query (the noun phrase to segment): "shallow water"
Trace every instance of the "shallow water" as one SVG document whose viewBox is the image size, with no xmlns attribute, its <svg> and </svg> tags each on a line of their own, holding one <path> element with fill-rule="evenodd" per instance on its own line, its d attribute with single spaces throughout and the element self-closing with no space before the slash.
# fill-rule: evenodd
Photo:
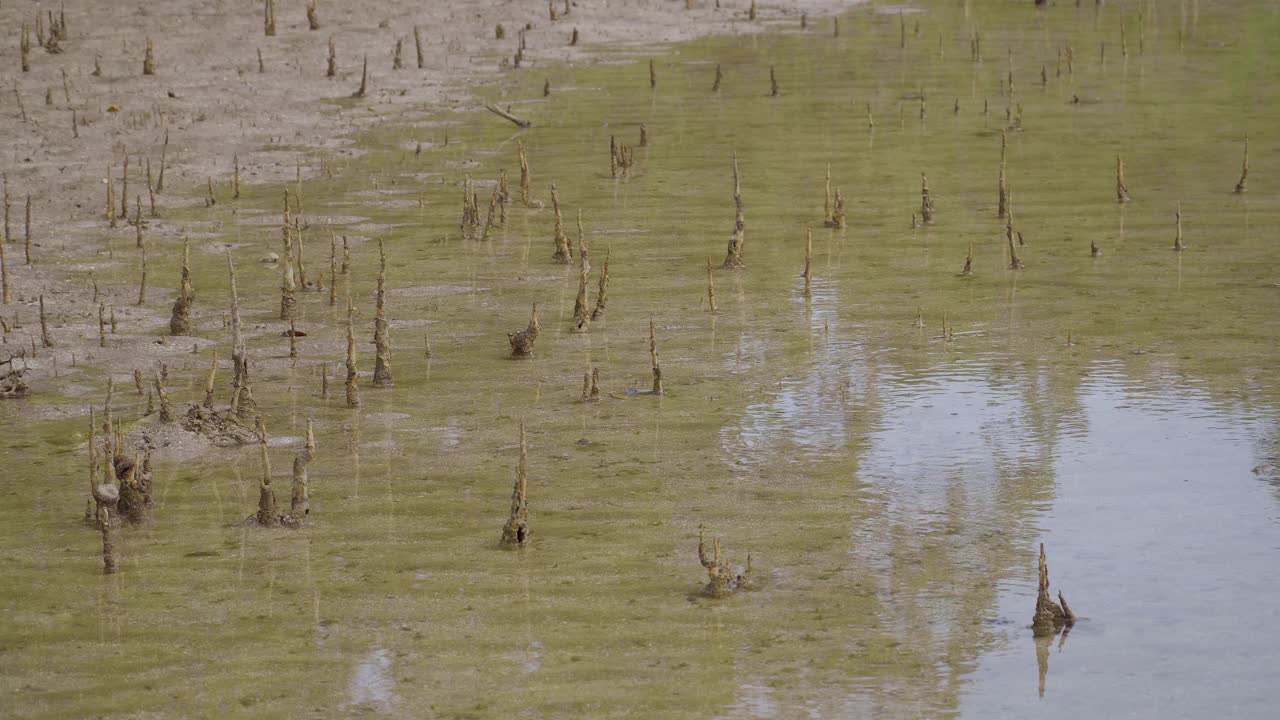
<svg viewBox="0 0 1280 720">
<path fill-rule="evenodd" d="M 28 475 L 0 506 L 2 704 L 18 717 L 187 715 L 218 716 L 575 717 L 1148 716 L 1270 717 L 1280 542 L 1277 221 L 1276 143 L 1268 123 L 1280 106 L 1280 17 L 1269 3 L 1149 5 L 1139 35 L 1136 3 L 1036 11 L 1029 2 L 923 3 L 905 19 L 869 7 L 810 30 L 679 45 L 657 59 L 658 90 L 649 91 L 647 63 L 534 68 L 477 90 L 539 126 L 523 133 L 487 114 L 444 114 L 436 124 L 386 128 L 359 138 L 359 159 L 330 158 L 336 175 L 301 184 L 310 275 L 328 269 L 324 212 L 351 238 L 361 339 L 370 336 L 377 237 L 386 240 L 396 389 L 363 388 L 359 412 L 319 397 L 318 363 L 341 364 L 344 314 L 321 293 L 300 294 L 301 362 L 290 369 L 275 293 L 279 276 L 256 258 L 279 247 L 279 231 L 247 211 L 279 212 L 280 187 L 259 187 L 213 210 L 235 250 L 260 399 L 272 436 L 277 498 L 287 499 L 287 467 L 309 415 L 315 418 L 321 454 L 311 468 L 314 525 L 294 533 L 241 527 L 256 505 L 258 466 L 253 449 L 158 465 L 158 507 L 149 526 L 120 533 L 121 574 L 101 576 L 98 534 L 83 526 L 84 419 L 14 426 L 18 403 L 4 403 L 4 456 Z M 549 182 L 557 182 L 569 231 L 581 207 L 595 269 L 610 252 L 609 314 L 585 335 L 569 334 L 577 271 L 553 263 Z M 490 181 L 505 167 L 518 197 L 515 139 L 524 140 L 542 210 L 511 206 L 507 226 L 484 243 L 460 239 L 461 176 Z M 1009 173 L 1026 270 L 1009 272 L 995 189 L 1010 48 L 1024 130 L 1009 133 Z M 705 578 L 694 554 L 700 525 L 741 565 L 750 551 L 761 589 L 716 602 L 696 595 Z M 495 546 L 508 508 L 520 418 L 529 425 L 532 546 L 512 553 Z M 1047 543 L 1051 579 L 1085 620 L 1048 645 L 1031 639 L 1038 542 Z M 747 221 L 745 271 L 716 271 L 718 315 L 705 307 L 706 257 L 719 265 L 734 220 L 729 155 L 738 153 Z M 195 253 L 198 318 L 226 356 L 224 260 Z M 210 350 L 171 362 L 175 400 L 199 401 Z M 651 137 L 629 179 L 609 179 L 608 136 L 633 144 L 643 121 Z M 84 384 L 105 388 L 106 374 L 88 371 L 45 386 L 33 403 L 83 403 Z M 536 300 L 544 329 L 533 360 L 509 361 L 504 334 L 523 327 Z M 825 165 L 849 202 L 848 230 L 822 229 Z M 667 397 L 626 394 L 649 386 L 648 318 L 656 320 Z M 921 172 L 928 173 L 939 222 L 912 230 Z M 577 403 L 583 370 L 600 367 L 605 398 L 598 406 Z M 800 279 L 805 225 L 814 225 L 814 287 L 807 300 Z M 1246 133 L 1253 166 L 1247 195 L 1232 195 Z M 1131 204 L 1114 202 L 1115 153 L 1124 153 Z M 1182 202 L 1187 252 L 1172 253 L 1174 203 Z M 969 35 L 981 27 L 984 60 L 970 61 Z M 176 277 L 176 255 L 154 264 L 156 277 Z M 1075 60 L 1058 75 L 1058 51 L 1069 39 Z M 776 66 L 782 96 L 767 98 L 769 65 Z M 972 240 L 975 276 L 956 277 Z M 726 71 L 721 93 L 708 93 L 717 61 Z M 126 263 L 110 279 L 133 281 Z M 1118 48 L 1124 18 L 1130 54 Z"/>
</svg>

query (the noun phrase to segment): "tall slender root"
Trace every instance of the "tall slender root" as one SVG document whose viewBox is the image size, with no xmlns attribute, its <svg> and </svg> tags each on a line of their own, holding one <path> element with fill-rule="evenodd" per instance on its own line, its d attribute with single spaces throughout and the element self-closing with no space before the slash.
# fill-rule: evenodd
<svg viewBox="0 0 1280 720">
<path fill-rule="evenodd" d="M 659 359 L 656 341 L 656 336 L 654 320 L 651 315 L 649 325 L 649 339 L 651 359 L 651 366 L 653 379 L 652 394 L 657 395 L 663 395 L 664 391 L 661 368 L 659 363 Z"/>
<path fill-rule="evenodd" d="M 189 262 L 189 239 L 184 238 L 182 267 L 179 291 L 172 309 L 170 324 L 170 334 L 177 336 L 188 336 L 192 334 L 191 310 L 195 297 Z"/>
<path fill-rule="evenodd" d="M 606 256 L 602 268 L 598 284 L 597 294 L 591 316 L 591 321 L 597 321 L 601 319 L 607 310 L 607 291 L 609 279 L 609 266 L 610 250 L 606 248 Z"/>
<path fill-rule="evenodd" d="M 504 545 L 522 545 L 528 541 L 530 532 L 528 520 L 527 488 L 528 478 L 528 454 L 525 427 L 522 420 L 519 434 L 520 452 L 512 495 L 509 517 L 503 528 L 500 542 Z"/>
<path fill-rule="evenodd" d="M 735 225 L 733 233 L 729 242 L 726 257 L 721 267 L 727 269 L 738 269 L 744 267 L 742 258 L 745 239 L 745 226 L 744 205 L 742 200 L 737 159 L 735 151 L 732 164 L 734 185 L 735 219 Z"/>
<path fill-rule="evenodd" d="M 579 252 L 579 283 L 577 295 L 575 301 L 573 331 L 578 332 L 584 332 L 588 329 L 591 317 L 588 305 L 587 288 L 590 270 L 589 256 L 582 224 L 581 210 L 579 210 L 577 220 Z"/>
<path fill-rule="evenodd" d="M 374 387 L 382 388 L 393 387 L 393 382 L 391 368 L 391 347 L 388 334 L 388 324 L 385 311 L 385 288 L 386 258 L 383 242 L 379 240 L 380 267 L 377 282 L 375 319 L 375 327 L 373 339 L 375 347 L 375 369 L 372 383 Z"/>
</svg>

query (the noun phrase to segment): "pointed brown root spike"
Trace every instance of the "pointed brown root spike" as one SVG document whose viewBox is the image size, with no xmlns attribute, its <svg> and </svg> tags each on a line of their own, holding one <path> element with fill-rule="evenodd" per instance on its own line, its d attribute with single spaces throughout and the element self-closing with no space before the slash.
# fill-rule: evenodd
<svg viewBox="0 0 1280 720">
<path fill-rule="evenodd" d="M 499 196 L 497 186 L 491 192 L 490 199 L 486 216 L 480 236 L 481 241 L 489 239 L 491 229 L 501 226 L 497 217 L 499 205 Z"/>
<path fill-rule="evenodd" d="M 260 482 L 260 494 L 257 512 L 255 516 L 258 525 L 265 527 L 275 527 L 279 525 L 280 518 L 276 508 L 276 500 L 271 483 L 271 466 L 268 451 L 268 442 L 265 428 L 260 417 L 256 421 L 256 430 L 259 440 L 262 475 Z"/>
<path fill-rule="evenodd" d="M 415 25 L 413 29 L 416 55 L 416 65 L 419 70 L 425 68 L 425 58 L 424 47 L 422 41 L 420 27 Z"/>
<path fill-rule="evenodd" d="M 527 207 L 533 207 L 533 202 L 531 196 L 531 177 L 528 163 L 522 141 L 517 140 L 518 157 L 521 173 L 520 188 L 521 186 L 521 203 Z"/>
<path fill-rule="evenodd" d="M 824 224 L 829 227 L 831 226 L 832 213 L 832 209 L 831 205 L 832 201 L 831 182 L 830 163 L 827 163 L 826 168 L 824 191 Z"/>
<path fill-rule="evenodd" d="M 396 41 L 393 58 L 393 69 L 398 70 L 403 68 L 402 53 L 403 40 L 399 37 Z"/>
<path fill-rule="evenodd" d="M 284 200 L 282 230 L 282 251 L 280 259 L 281 271 L 281 294 L 280 319 L 288 321 L 295 317 L 296 303 L 296 289 L 294 257 L 293 231 L 290 214 L 289 194 L 287 188 L 284 192 Z"/>
<path fill-rule="evenodd" d="M 143 377 L 141 369 L 135 368 L 133 372 L 133 378 L 135 383 L 135 387 L 138 395 L 141 396 L 145 394 L 143 383 Z"/>
<path fill-rule="evenodd" d="M 4 247 L 7 241 L 5 237 L 0 237 L 0 301 L 6 305 L 11 304 L 12 300 L 8 273 L 7 254 Z"/>
<path fill-rule="evenodd" d="M 192 335 L 191 308 L 195 298 L 189 263 L 189 240 L 184 238 L 183 262 L 181 270 L 181 280 L 178 294 L 172 309 L 170 324 L 171 335 L 180 336 Z"/>
<path fill-rule="evenodd" d="M 513 490 L 509 517 L 503 528 L 500 542 L 505 545 L 522 545 L 529 539 L 527 492 L 527 471 L 528 459 L 526 435 L 523 421 L 520 425 L 520 453 Z"/>
<path fill-rule="evenodd" d="M 158 372 L 153 379 L 155 392 L 159 402 L 159 418 L 161 422 L 174 422 L 174 417 L 168 394 L 161 377 Z"/>
<path fill-rule="evenodd" d="M 508 335 L 509 343 L 512 349 L 513 356 L 526 356 L 532 354 L 535 342 L 540 332 L 540 325 L 537 310 L 537 305 L 535 302 L 532 306 L 530 322 L 525 329 Z"/>
<path fill-rule="evenodd" d="M 654 321 L 651 316 L 649 326 L 649 331 L 650 347 L 653 381 L 652 394 L 657 395 L 663 395 L 664 391 L 662 379 L 662 372 L 659 362 Z"/>
<path fill-rule="evenodd" d="M 274 0 L 265 0 L 264 13 L 264 34 L 267 36 L 274 36 L 276 33 Z"/>
<path fill-rule="evenodd" d="M 214 404 L 214 393 L 217 365 L 217 358 L 215 353 L 212 358 L 205 388 L 205 398 L 203 402 L 203 407 L 212 411 Z"/>
<path fill-rule="evenodd" d="M 232 356 L 234 374 L 232 384 L 231 412 L 240 420 L 244 421 L 256 414 L 256 403 L 253 396 L 249 378 L 249 361 L 242 334 L 237 288 L 233 263 L 228 250 L 228 265 L 230 282 L 231 304 Z"/>
<path fill-rule="evenodd" d="M 30 27 L 27 23 L 23 23 L 21 30 L 20 41 L 20 48 L 21 68 L 22 72 L 30 72 L 30 67 L 29 58 L 31 46 Z"/>
<path fill-rule="evenodd" d="M 1001 130 L 1001 154 L 1000 158 L 998 187 L 999 197 L 998 218 L 1004 218 L 1007 216 L 1008 206 L 1008 191 L 1006 165 L 1007 141 L 1006 131 Z"/>
<path fill-rule="evenodd" d="M 1076 617 L 1069 607 L 1064 595 L 1060 590 L 1058 594 L 1059 603 L 1064 613 L 1064 624 L 1068 626 L 1073 625 Z"/>
<path fill-rule="evenodd" d="M 549 97 L 551 93 L 551 86 L 548 78 L 544 82 L 543 93 L 543 97 Z"/>
<path fill-rule="evenodd" d="M 314 458 L 316 453 L 316 446 L 312 419 L 308 418 L 306 444 L 302 453 L 294 457 L 293 474 L 291 493 L 291 501 L 290 516 L 299 523 L 309 515 L 309 481 L 307 467 Z"/>
<path fill-rule="evenodd" d="M 1034 635 L 1038 637 L 1052 636 L 1067 623 L 1067 615 L 1063 608 L 1053 601 L 1049 593 L 1049 579 L 1046 558 L 1043 544 L 1041 542 L 1039 560 L 1039 578 L 1037 602 L 1032 625 Z"/>
<path fill-rule="evenodd" d="M 927 225 L 934 223 L 934 205 L 931 199 L 926 175 L 922 173 L 921 176 L 922 181 L 921 192 L 921 209 L 920 213 L 922 222 Z"/>
<path fill-rule="evenodd" d="M 1101 249 L 1097 246 L 1095 241 L 1091 239 L 1090 244 L 1090 256 L 1094 258 L 1100 257 L 1102 253 Z"/>
<path fill-rule="evenodd" d="M 39 303 L 41 334 L 42 346 L 46 348 L 52 348 L 55 344 L 51 337 L 48 326 L 45 308 L 44 297 L 42 293 L 39 297 Z"/>
<path fill-rule="evenodd" d="M 128 214 L 127 200 L 129 181 L 129 156 L 126 152 L 122 169 L 120 206 L 121 205 L 119 216 L 127 222 Z"/>
<path fill-rule="evenodd" d="M 141 213 L 140 196 L 137 199 L 137 204 L 133 223 L 135 227 L 136 237 L 136 245 L 139 249 L 143 247 L 143 223 L 141 217 Z"/>
<path fill-rule="evenodd" d="M 158 217 L 158 213 L 156 203 L 155 188 L 153 184 L 153 178 L 149 156 L 145 162 L 146 174 L 146 184 L 148 189 L 149 201 L 149 213 L 151 217 Z"/>
<path fill-rule="evenodd" d="M 707 256 L 707 277 L 708 297 L 709 311 L 713 314 L 717 312 L 717 308 L 715 300 L 715 295 L 714 274 L 710 258 Z"/>
<path fill-rule="evenodd" d="M 327 63 L 326 76 L 331 78 L 336 76 L 337 68 L 336 42 L 335 37 L 331 35 L 329 39 L 328 48 L 328 58 Z"/>
<path fill-rule="evenodd" d="M 579 285 L 575 302 L 573 331 L 578 332 L 585 332 L 588 328 L 590 321 L 590 313 L 588 307 L 587 290 L 590 268 L 590 264 L 581 219 L 581 210 L 578 215 L 579 269 Z"/>
<path fill-rule="evenodd" d="M 972 275 L 972 268 L 973 246 L 972 241 L 970 241 L 963 269 L 960 275 L 967 276 Z"/>
<path fill-rule="evenodd" d="M 367 82 L 368 78 L 367 69 L 367 54 L 363 58 L 361 83 L 359 89 L 351 96 L 355 98 L 362 98 L 366 96 L 367 92 Z"/>
<path fill-rule="evenodd" d="M 162 192 L 163 190 L 167 151 L 169 137 L 167 129 L 165 135 L 162 145 L 161 162 L 155 188 L 155 192 Z"/>
<path fill-rule="evenodd" d="M 1179 202 L 1175 208 L 1176 231 L 1175 240 L 1173 246 L 1173 250 L 1179 252 L 1183 251 L 1185 247 L 1183 243 L 1182 220 L 1181 207 Z"/>
<path fill-rule="evenodd" d="M 589 402 L 599 402 L 600 398 L 600 386 L 599 382 L 600 376 L 599 368 L 593 368 L 590 377 L 590 384 L 588 393 L 584 399 Z"/>
<path fill-rule="evenodd" d="M 31 254 L 31 243 L 32 239 L 31 228 L 31 212 L 32 208 L 31 201 L 31 197 L 28 193 L 26 197 L 25 210 L 25 225 L 24 244 L 25 264 L 30 265 L 32 261 Z"/>
<path fill-rule="evenodd" d="M 719 92 L 723 76 L 721 65 L 717 63 L 715 71 L 715 75 L 713 85 L 711 89 L 712 92 Z"/>
<path fill-rule="evenodd" d="M 698 555 L 700 564 L 708 571 L 709 584 L 703 588 L 703 593 L 716 598 L 728 596 L 735 590 L 735 585 L 731 570 L 721 559 L 719 539 L 713 540 L 713 554 L 709 558 L 706 553 L 704 535 L 701 528 L 699 534 Z"/>
<path fill-rule="evenodd" d="M 143 75 L 154 75 L 156 70 L 156 65 L 154 57 L 153 43 L 151 39 L 147 36 L 145 46 L 145 53 L 143 67 Z"/>
<path fill-rule="evenodd" d="M 329 306 L 336 306 L 337 290 L 337 263 L 336 259 L 337 253 L 336 251 L 337 247 L 336 238 L 330 229 L 331 239 L 330 270 Z"/>
<path fill-rule="evenodd" d="M 473 237 L 478 220 L 476 216 L 479 211 L 473 211 L 473 196 L 471 178 L 468 176 L 464 178 L 463 189 L 463 208 L 461 221 L 459 226 L 464 239 L 469 239 Z"/>
<path fill-rule="evenodd" d="M 572 260 L 572 252 L 568 237 L 564 230 L 561 210 L 556 186 L 553 182 L 550 189 L 555 223 L 554 228 L 554 249 L 553 260 L 558 263 L 569 264 Z"/>
<path fill-rule="evenodd" d="M 1130 197 L 1127 190 L 1124 179 L 1124 166 L 1122 158 L 1117 155 L 1116 162 L 1116 189 L 1117 201 L 1120 203 L 1126 203 L 1130 201 Z"/>
<path fill-rule="evenodd" d="M 391 367 L 391 347 L 388 334 L 388 323 L 385 312 L 385 284 L 386 258 L 382 240 L 379 241 L 380 267 L 377 281 L 376 302 L 375 327 L 373 339 L 376 358 L 374 375 L 372 382 L 374 387 L 383 388 L 393 387 Z"/>
<path fill-rule="evenodd" d="M 1006 225 L 1006 234 L 1010 255 L 1010 262 L 1009 269 L 1014 270 L 1020 270 L 1024 268 L 1024 264 L 1017 254 L 1015 239 L 1015 234 L 1012 225 Z"/>
<path fill-rule="evenodd" d="M 356 408 L 360 406 L 360 402 L 358 390 L 358 374 L 356 366 L 354 325 L 354 309 L 348 297 L 347 347 L 346 354 L 346 379 L 345 384 L 347 408 Z"/>
<path fill-rule="evenodd" d="M 240 199 L 240 167 L 238 161 L 238 154 L 233 154 L 233 199 Z"/>
<path fill-rule="evenodd" d="M 106 218 L 108 220 L 110 227 L 117 227 L 114 184 L 111 173 L 111 168 L 109 165 L 106 179 L 107 191 Z M 6 236 L 9 234 L 6 230 Z"/>
<path fill-rule="evenodd" d="M 104 567 L 104 574 L 114 574 L 117 570 L 117 562 L 115 557 L 113 531 L 110 512 L 107 507 L 100 507 L 96 518 L 101 529 L 103 550 L 102 551 Z"/>
<path fill-rule="evenodd" d="M 140 244 L 141 250 L 141 268 L 138 299 L 136 304 L 140 306 L 144 305 L 146 300 L 146 292 L 148 261 L 148 256 L 145 241 Z"/>
<path fill-rule="evenodd" d="M 641 147 L 648 147 L 648 137 L 647 128 L 645 124 L 641 122 L 639 133 L 640 131 L 638 146 Z"/>
<path fill-rule="evenodd" d="M 306 15 L 308 22 L 309 30 L 314 31 L 319 30 L 321 26 L 318 16 L 317 7 L 317 0 L 310 0 L 306 8 Z"/>
<path fill-rule="evenodd" d="M 1248 139 L 1246 135 L 1245 141 L 1242 168 L 1242 173 L 1240 179 L 1234 189 L 1234 193 L 1241 194 L 1247 191 L 1246 185 L 1247 181 L 1249 166 Z"/>
<path fill-rule="evenodd" d="M 758 16 L 757 0 L 752 0 L 749 11 L 749 20 L 755 21 Z"/>
<path fill-rule="evenodd" d="M 99 323 L 99 346 L 103 348 L 107 347 L 106 336 L 105 306 L 99 302 Z M 3 259 L 3 251 L 0 247 L 0 259 Z M 8 304 L 8 298 L 6 292 L 5 303 Z"/>
<path fill-rule="evenodd" d="M 648 64 L 649 74 L 649 81 L 651 90 L 656 90 L 656 72 L 654 60 L 650 59 Z"/>
<path fill-rule="evenodd" d="M 776 79 L 776 75 L 774 67 L 770 65 L 770 97 L 779 97 L 779 87 Z"/>
<path fill-rule="evenodd" d="M 606 249 L 606 255 L 598 284 L 598 291 L 591 317 L 591 321 L 597 321 L 601 319 L 607 310 L 607 289 L 609 278 L 609 264 L 610 250 Z"/>
<path fill-rule="evenodd" d="M 845 201 L 838 186 L 835 193 L 835 201 L 832 210 L 831 218 L 827 226 L 836 229 L 846 229 L 846 218 Z"/>
<path fill-rule="evenodd" d="M 735 151 L 733 155 L 734 200 L 736 209 L 734 230 L 728 245 L 726 257 L 722 267 L 726 269 L 738 269 L 744 267 L 742 256 L 745 239 L 745 228 L 744 207 L 741 195 L 738 167 Z"/>
<path fill-rule="evenodd" d="M 811 271 L 812 259 L 812 234 L 811 229 L 806 228 L 806 240 L 804 258 L 804 269 L 803 273 L 804 283 L 804 292 L 806 297 L 809 297 L 811 293 L 811 283 L 812 275 Z"/>
<path fill-rule="evenodd" d="M 116 443 L 116 454 L 113 465 L 119 489 L 119 496 L 118 507 L 122 516 L 130 523 L 139 523 L 145 520 L 147 514 L 146 497 L 138 477 L 140 469 L 137 462 L 123 454 L 123 442 L 119 439 Z"/>
</svg>

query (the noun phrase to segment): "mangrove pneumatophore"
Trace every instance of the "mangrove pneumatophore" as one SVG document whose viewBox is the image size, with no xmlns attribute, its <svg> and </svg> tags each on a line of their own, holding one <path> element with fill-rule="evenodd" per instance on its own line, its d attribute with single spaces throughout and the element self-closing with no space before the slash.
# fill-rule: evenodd
<svg viewBox="0 0 1280 720">
<path fill-rule="evenodd" d="M 500 542 L 504 545 L 524 545 L 529 537 L 527 493 L 527 445 L 525 427 L 522 420 L 519 433 L 520 452 L 512 495 L 509 517 L 503 528 Z"/>
<path fill-rule="evenodd" d="M 1065 597 L 1059 592 L 1060 604 L 1052 599 L 1049 592 L 1050 585 L 1044 544 L 1041 542 L 1039 556 L 1039 578 L 1037 602 L 1032 624 L 1033 634 L 1037 637 L 1052 636 L 1065 627 L 1069 627 L 1074 624 L 1076 618 L 1065 601 Z"/>
<path fill-rule="evenodd" d="M 508 334 L 508 338 L 512 351 L 513 356 L 527 356 L 532 354 L 535 342 L 540 332 L 540 327 L 537 310 L 537 306 L 535 302 L 532 306 L 530 321 L 526 328 L 517 332 Z"/>
<path fill-rule="evenodd" d="M 1130 199 L 1124 177 L 1124 164 L 1121 156 L 1116 155 L 1116 190 L 1117 202 L 1122 204 L 1130 202 Z"/>
<path fill-rule="evenodd" d="M 726 257 L 722 265 L 723 269 L 739 269 L 745 266 L 742 259 L 745 236 L 745 230 L 744 207 L 741 194 L 739 173 L 737 160 L 735 151 L 732 161 L 734 188 L 735 216 L 735 227 L 728 245 Z"/>
<path fill-rule="evenodd" d="M 386 258 L 383 242 L 379 239 L 379 252 L 380 262 L 376 293 L 375 326 L 373 340 L 375 347 L 375 368 L 372 383 L 374 387 L 381 388 L 393 387 L 391 368 L 391 348 L 388 332 L 388 324 L 385 311 L 385 288 Z"/>
<path fill-rule="evenodd" d="M 709 583 L 701 590 L 704 594 L 714 598 L 726 597 L 739 590 L 751 590 L 751 557 L 748 553 L 747 565 L 743 573 L 735 574 L 730 566 L 722 560 L 719 537 L 713 540 L 712 554 L 707 556 L 703 530 L 699 527 L 698 557 L 701 565 L 708 571 Z"/>
<path fill-rule="evenodd" d="M 189 263 L 189 239 L 184 239 L 180 284 L 178 294 L 173 306 L 170 321 L 170 334 L 177 336 L 187 336 L 192 334 L 191 310 L 195 299 L 195 294 L 191 279 L 191 273 Z"/>
</svg>

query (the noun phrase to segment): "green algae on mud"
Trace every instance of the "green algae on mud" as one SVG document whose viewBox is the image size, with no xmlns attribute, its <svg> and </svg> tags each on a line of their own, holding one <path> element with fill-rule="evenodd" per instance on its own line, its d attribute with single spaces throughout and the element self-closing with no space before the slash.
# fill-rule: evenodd
<svg viewBox="0 0 1280 720">
<path fill-rule="evenodd" d="M 1195 27 L 1170 10 L 1147 20 L 1144 52 L 1106 60 L 1087 50 L 1116 42 L 1128 8 L 1034 10 L 1028 2 L 924 4 L 917 33 L 899 15 L 866 8 L 845 17 L 839 38 L 792 32 L 682 44 L 654 61 L 662 82 L 650 87 L 643 57 L 514 75 L 483 92 L 537 127 L 521 131 L 481 110 L 361 134 L 359 158 L 316 157 L 334 172 L 296 185 L 310 240 L 329 211 L 362 216 L 339 227 L 352 243 L 352 270 L 333 281 L 353 298 L 362 355 L 374 329 L 378 239 L 387 246 L 388 323 L 397 343 L 395 389 L 364 389 L 359 410 L 320 396 L 316 368 L 346 353 L 346 316 L 319 292 L 297 293 L 298 328 L 309 334 L 294 368 L 280 335 L 278 269 L 253 262 L 278 245 L 275 226 L 250 224 L 251 209 L 274 216 L 280 188 L 244 185 L 238 202 L 165 211 L 175 221 L 216 220 L 236 256 L 258 404 L 289 449 L 300 445 L 310 418 L 330 451 L 309 467 L 312 526 L 298 532 L 241 528 L 256 506 L 260 462 L 252 452 L 217 451 L 192 462 L 159 461 L 152 523 L 115 535 L 119 573 L 102 578 L 99 538 L 81 526 L 83 422 L 8 423 L 4 456 L 53 482 L 18 484 L 0 511 L 5 551 L 3 689 L 24 716 L 131 715 L 181 710 L 231 716 L 331 713 L 351 705 L 358 658 L 373 657 L 391 680 L 384 712 L 449 717 L 623 715 L 629 707 L 660 717 L 793 715 L 810 702 L 823 711 L 865 707 L 893 716 L 958 714 L 966 678 L 1001 642 L 1001 623 L 1025 625 L 1035 592 L 1034 546 L 1042 518 L 1060 492 L 1061 448 L 1078 434 L 1098 376 L 1112 377 L 1135 406 L 1188 386 L 1207 398 L 1199 412 L 1276 414 L 1276 181 L 1261 160 L 1277 152 L 1265 122 L 1278 108 L 1276 17 L 1250 6 L 1202 7 Z M 566 210 L 590 217 L 588 239 L 612 252 L 611 311 L 583 333 L 570 333 L 578 271 L 555 262 L 553 209 L 516 207 L 485 242 L 460 238 L 455 199 L 466 175 L 479 186 L 519 167 L 518 142 L 532 167 L 531 205 L 555 183 Z M 702 523 L 754 556 L 761 591 L 717 601 L 686 599 L 703 581 L 695 550 Z M 516 419 L 528 421 L 535 534 L 519 554 L 498 551 L 492 535 L 508 506 Z M 705 313 L 704 261 L 733 235 L 733 185 L 725 168 L 737 153 L 748 234 L 741 271 L 717 271 L 718 313 Z M 220 323 L 228 288 L 220 252 L 194 253 L 197 334 L 228 344 Z M 815 232 L 810 293 L 805 293 L 794 249 L 822 218 L 820 171 L 829 163 L 841 181 L 848 227 Z M 1002 129 L 1026 269 L 1012 273 L 998 204 Z M 637 137 L 642 124 L 653 131 L 628 177 L 611 178 L 604 161 L 610 137 Z M 510 363 L 504 334 L 524 323 L 534 302 L 543 312 L 538 351 L 526 362 Z M 170 365 L 175 401 L 199 400 L 210 349 Z M 616 400 L 623 389 L 650 385 L 649 318 L 662 342 L 665 396 Z M 933 225 L 912 229 L 923 172 L 940 210 Z M 579 404 L 578 376 L 596 367 L 607 381 L 600 404 Z M 962 417 L 956 426 L 911 424 L 930 398 Z M 1187 251 L 1170 253 L 1169 209 L 1180 200 L 1186 212 Z M 915 116 L 919 92 L 959 100 L 960 112 Z M 1256 162 L 1247 194 L 1232 194 L 1246 134 Z M 1071 596 L 1084 614 L 1107 617 L 1080 589 L 1090 568 L 1075 566 Z M 178 247 L 155 249 L 156 278 L 178 278 Z M 1123 153 L 1130 204 L 1115 203 L 1113 163 Z M 27 402 L 88 404 L 54 386 Z M 982 437 L 948 456 L 945 432 Z M 972 277 L 956 278 L 954 261 L 972 245 Z M 974 63 L 966 51 L 977 27 L 989 58 Z M 1014 99 L 1004 94 L 1007 47 L 1018 79 Z M 1027 600 L 1006 616 L 1000 599 L 1017 586 Z M 125 266 L 98 277 L 120 287 L 134 282 Z M 1142 462 L 1142 428 L 1129 428 L 1134 457 Z M 914 395 L 921 387 L 958 388 L 953 396 Z M 432 353 L 407 345 L 428 327 Z M 116 408 L 129 421 L 142 405 L 131 397 Z M 105 372 L 86 370 L 79 382 L 106 383 Z M 108 677 L 101 668 L 126 662 L 132 671 Z M 786 92 L 768 98 L 770 69 Z M 1020 132 L 1002 119 L 1021 105 Z M 427 205 L 391 203 L 427 192 Z M 537 92 L 550 72 L 557 94 Z"/>
</svg>

